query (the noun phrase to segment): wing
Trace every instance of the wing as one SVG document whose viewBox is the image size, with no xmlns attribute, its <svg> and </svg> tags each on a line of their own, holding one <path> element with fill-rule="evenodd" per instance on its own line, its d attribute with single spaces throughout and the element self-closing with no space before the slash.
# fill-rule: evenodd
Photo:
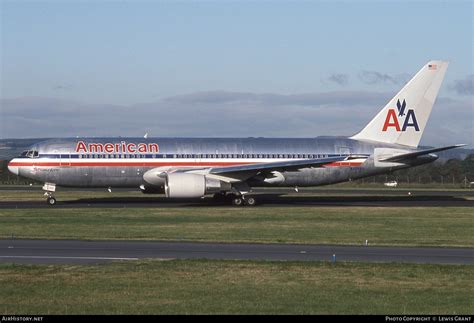
<svg viewBox="0 0 474 323">
<path fill-rule="evenodd" d="M 315 168 L 336 162 L 342 161 L 348 158 L 340 156 L 341 157 L 336 157 L 312 159 L 308 159 L 287 161 L 263 163 L 259 163 L 224 167 L 216 167 L 208 169 L 207 174 L 216 176 L 217 177 L 224 177 L 241 181 L 260 174 L 269 174 L 275 171 L 296 171 L 305 168 Z"/>
<path fill-rule="evenodd" d="M 187 167 L 160 167 L 149 170 L 143 175 L 146 182 L 154 185 L 163 180 L 166 176 L 166 174 L 178 172 L 183 172 L 196 174 L 200 174 L 227 182 L 241 182 L 258 175 L 262 175 L 265 177 L 273 177 L 272 172 L 281 171 L 296 171 L 305 168 L 312 168 L 323 167 L 329 164 L 346 160 L 349 160 L 353 157 L 346 157 L 340 156 L 335 157 L 312 159 L 306 159 L 285 161 L 277 162 L 259 163 L 231 166 L 208 168 L 199 168 L 199 169 Z"/>
<path fill-rule="evenodd" d="M 457 148 L 462 147 L 467 145 L 463 144 L 457 144 L 459 145 L 445 146 L 447 147 L 436 148 L 418 151 L 408 153 L 398 154 L 387 158 L 381 159 L 378 161 L 385 162 L 401 162 L 421 156 L 436 152 L 441 151 Z"/>
<path fill-rule="evenodd" d="M 254 164 L 211 168 L 209 173 L 214 174 L 220 174 L 253 171 L 260 171 L 264 170 L 277 171 L 291 171 L 298 170 L 302 168 L 315 167 L 322 167 L 323 165 L 344 160 L 347 158 L 345 157 L 329 157 L 331 158 L 311 159 L 299 160 L 278 162 L 262 163 Z"/>
</svg>

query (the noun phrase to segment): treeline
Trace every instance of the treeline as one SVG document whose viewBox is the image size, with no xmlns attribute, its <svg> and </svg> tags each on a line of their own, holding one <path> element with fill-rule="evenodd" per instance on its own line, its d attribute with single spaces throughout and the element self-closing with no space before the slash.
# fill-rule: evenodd
<svg viewBox="0 0 474 323">
<path fill-rule="evenodd" d="M 396 181 L 400 184 L 408 184 L 412 185 L 419 184 L 433 184 L 447 186 L 452 186 L 469 187 L 470 183 L 474 181 L 474 154 L 471 154 L 463 160 L 455 159 L 451 159 L 443 163 L 439 161 L 432 163 L 406 169 L 398 170 L 388 174 L 374 176 L 354 181 L 354 183 L 361 184 L 377 183 L 379 184 L 391 181 Z"/>
<path fill-rule="evenodd" d="M 8 171 L 8 160 L 0 160 L 0 184 L 5 185 L 10 185 L 8 184 L 17 185 L 35 183 L 34 181 L 17 176 L 13 174 Z"/>
<path fill-rule="evenodd" d="M 474 182 L 474 153 L 463 160 L 456 159 L 452 159 L 445 162 L 436 162 L 402 170 L 398 170 L 386 175 L 380 175 L 357 180 L 353 183 L 360 184 L 368 184 L 372 183 L 379 184 L 394 180 L 401 184 L 433 184 L 447 186 L 455 186 L 464 187 L 469 186 L 470 182 Z M 4 185 L 11 184 L 19 185 L 32 183 L 31 180 L 25 179 L 10 173 L 7 167 L 9 161 L 0 160 L 0 184 Z"/>
</svg>

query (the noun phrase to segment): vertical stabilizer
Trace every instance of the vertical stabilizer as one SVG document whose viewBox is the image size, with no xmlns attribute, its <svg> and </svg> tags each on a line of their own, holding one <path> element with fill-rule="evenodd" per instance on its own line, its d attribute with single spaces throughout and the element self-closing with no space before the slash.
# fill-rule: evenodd
<svg viewBox="0 0 474 323">
<path fill-rule="evenodd" d="M 378 142 L 399 144 L 411 147 L 417 147 L 419 143 L 438 93 L 440 87 L 443 80 L 449 63 L 445 61 L 430 61 L 422 67 L 420 71 L 407 83 L 395 97 L 391 99 L 388 103 L 362 131 L 351 137 L 353 139 L 374 141 Z"/>
</svg>

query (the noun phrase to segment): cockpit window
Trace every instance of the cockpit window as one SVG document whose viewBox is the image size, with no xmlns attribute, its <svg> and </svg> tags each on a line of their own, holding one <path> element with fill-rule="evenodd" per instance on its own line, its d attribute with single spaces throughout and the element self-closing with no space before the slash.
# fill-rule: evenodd
<svg viewBox="0 0 474 323">
<path fill-rule="evenodd" d="M 25 150 L 27 151 L 23 151 L 20 155 L 20 157 L 27 158 L 36 158 L 40 155 L 39 154 L 37 150 Z"/>
</svg>

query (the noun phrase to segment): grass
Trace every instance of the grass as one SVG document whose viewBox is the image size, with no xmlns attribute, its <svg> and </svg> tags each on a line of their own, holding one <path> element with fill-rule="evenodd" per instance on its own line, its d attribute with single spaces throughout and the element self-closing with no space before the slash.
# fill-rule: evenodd
<svg viewBox="0 0 474 323">
<path fill-rule="evenodd" d="M 0 209 L 0 238 L 10 238 L 13 234 L 16 238 L 31 239 L 84 239 L 173 240 L 223 242 L 292 243 L 327 244 L 360 245 L 367 239 L 371 245 L 474 247 L 472 225 L 474 218 L 473 210 L 466 207 L 414 207 L 410 208 L 384 207 L 290 207 L 246 208 L 224 207 L 203 207 L 167 208 L 133 208 L 27 209 Z"/>
<path fill-rule="evenodd" d="M 207 207 L 205 205 L 194 207 L 172 208 L 160 208 L 159 201 L 154 208 L 124 208 L 12 209 L 0 209 L 0 240 L 13 236 L 18 238 L 37 239 L 119 239 L 146 240 L 177 240 L 218 242 L 301 243 L 358 245 L 368 240 L 371 245 L 430 246 L 473 247 L 472 225 L 474 218 L 474 211 L 465 207 L 350 207 L 308 207 L 307 206 L 262 208 Z M 60 191 L 55 195 L 62 202 L 80 199 L 86 200 L 113 198 L 115 205 L 123 197 L 139 200 L 141 202 L 156 201 L 157 197 L 136 192 L 117 191 L 113 193 L 94 191 Z M 0 200 L 5 201 L 44 200 L 39 191 L 0 191 Z M 336 202 L 344 194 L 321 190 L 321 193 L 302 189 L 294 198 L 319 198 Z M 355 197 L 351 195 L 345 199 L 368 199 L 373 197 Z M 393 198 L 386 195 L 375 197 L 381 200 Z M 388 189 L 396 195 L 401 196 L 397 190 Z M 291 194 L 280 198 L 290 198 Z"/>
<path fill-rule="evenodd" d="M 143 260 L 92 265 L 24 265 L 0 264 L 0 313 L 37 315 L 46 314 L 469 314 L 473 311 L 474 267 L 461 265 L 372 264 L 356 263 L 294 262 L 221 261 L 215 260 Z M 33 239 L 98 239 L 177 240 L 223 242 L 298 243 L 358 245 L 368 239 L 370 245 L 433 246 L 474 247 L 472 231 L 474 212 L 466 207 L 285 207 L 257 208 L 207 207 L 160 208 L 158 203 L 154 208 L 94 208 L 0 209 L 0 239 L 11 237 Z M 60 192 L 56 196 L 62 201 L 80 198 L 128 197 L 155 198 L 128 192 Z M 42 200 L 40 192 L 18 192 L 2 191 L 0 200 Z"/>
<path fill-rule="evenodd" d="M 182 260 L 111 263 L 91 266 L 67 265 L 0 265 L 0 312 L 11 314 L 220 314 L 250 314 L 470 314 L 473 308 L 473 266 L 392 264 L 273 262 Z"/>
</svg>

